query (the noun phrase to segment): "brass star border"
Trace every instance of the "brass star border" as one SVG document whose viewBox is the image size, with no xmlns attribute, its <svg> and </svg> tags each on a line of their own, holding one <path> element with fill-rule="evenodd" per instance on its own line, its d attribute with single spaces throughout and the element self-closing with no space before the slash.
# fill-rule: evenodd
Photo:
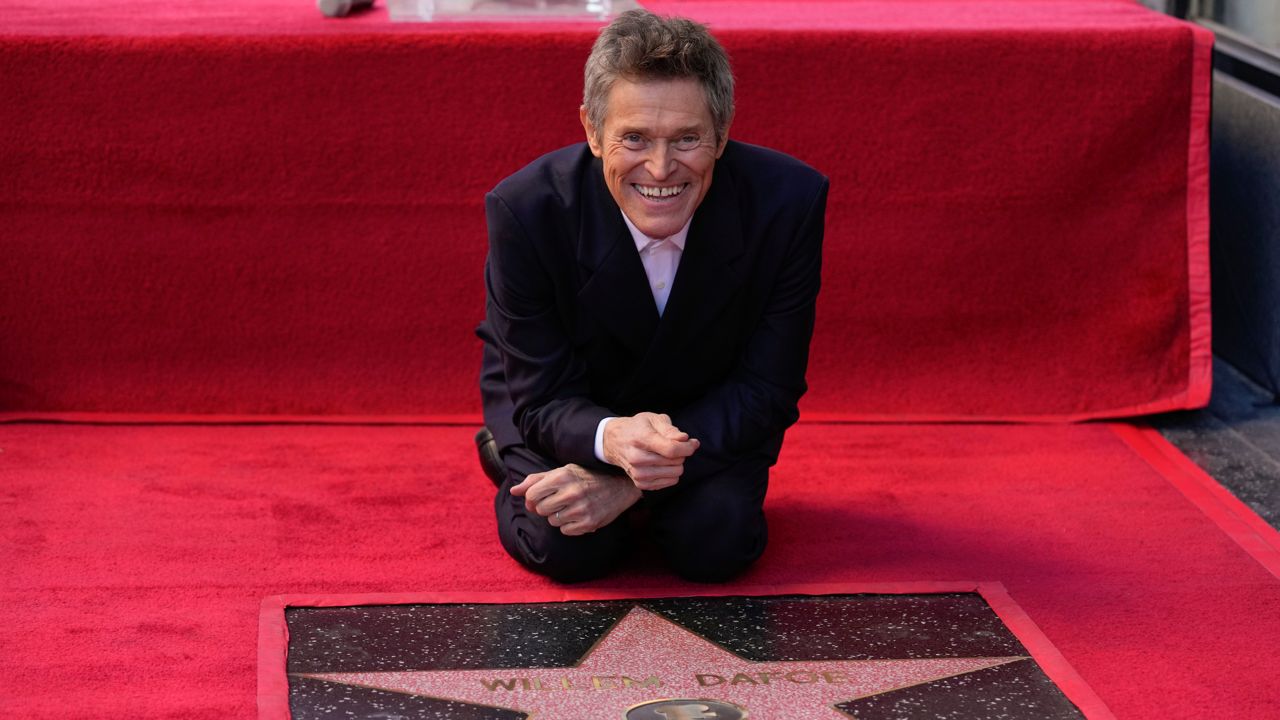
<svg viewBox="0 0 1280 720">
<path fill-rule="evenodd" d="M 597 590 L 543 593 L 448 593 L 340 596 L 279 596 L 265 599 L 260 624 L 259 717 L 273 719 L 289 718 L 288 626 L 284 619 L 285 608 L 384 605 L 475 605 L 594 601 L 628 601 L 626 613 L 603 632 L 575 663 L 559 666 L 333 672 L 297 672 L 292 677 L 384 691 L 524 715 L 534 720 L 582 720 L 586 718 L 701 717 L 696 711 L 672 710 L 672 701 L 693 709 L 697 700 L 725 703 L 744 710 L 742 717 L 758 720 L 793 717 L 834 719 L 860 716 L 849 709 L 850 703 L 951 678 L 963 684 L 965 675 L 1021 663 L 1037 665 L 1084 717 L 1105 720 L 1113 716 L 998 583 L 897 583 L 871 586 L 783 586 L 733 589 L 733 598 L 786 600 L 783 596 L 881 596 L 973 593 L 979 595 L 1027 652 L 993 657 L 958 657 L 782 660 L 753 660 L 646 607 L 656 602 L 678 602 L 668 593 Z M 688 600 L 726 597 L 731 593 L 700 592 Z M 666 701 L 661 715 L 642 708 Z"/>
</svg>

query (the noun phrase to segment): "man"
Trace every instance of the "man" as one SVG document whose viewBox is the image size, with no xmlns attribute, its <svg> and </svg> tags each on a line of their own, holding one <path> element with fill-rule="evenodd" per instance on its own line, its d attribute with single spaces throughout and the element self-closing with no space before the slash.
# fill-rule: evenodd
<svg viewBox="0 0 1280 720">
<path fill-rule="evenodd" d="M 763 505 L 770 468 L 777 460 L 785 429 L 797 420 L 818 291 L 827 181 L 814 170 L 780 153 L 727 140 L 733 113 L 733 80 L 727 56 L 704 26 L 631 10 L 602 31 L 587 62 L 581 120 L 588 142 L 547 154 L 500 183 L 485 199 L 490 245 L 486 268 L 487 306 L 478 334 L 485 342 L 481 381 L 486 427 L 477 437 L 483 467 L 499 487 L 495 503 L 501 544 L 525 566 L 563 582 L 589 579 L 608 572 L 635 542 L 632 525 L 642 525 L 677 574 L 698 581 L 725 581 L 759 558 L 767 540 Z"/>
</svg>

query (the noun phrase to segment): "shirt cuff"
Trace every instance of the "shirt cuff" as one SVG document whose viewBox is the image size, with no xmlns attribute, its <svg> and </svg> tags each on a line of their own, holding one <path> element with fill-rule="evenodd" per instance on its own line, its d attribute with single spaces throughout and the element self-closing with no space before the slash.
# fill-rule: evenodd
<svg viewBox="0 0 1280 720">
<path fill-rule="evenodd" d="M 609 464 L 604 455 L 604 433 L 606 425 L 609 421 L 616 418 L 616 415 L 604 418 L 598 423 L 594 440 L 594 453 L 597 460 Z"/>
</svg>

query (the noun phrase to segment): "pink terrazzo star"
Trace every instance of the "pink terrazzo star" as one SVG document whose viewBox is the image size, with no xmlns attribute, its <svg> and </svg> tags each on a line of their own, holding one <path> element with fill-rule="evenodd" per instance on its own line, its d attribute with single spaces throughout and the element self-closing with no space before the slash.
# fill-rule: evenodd
<svg viewBox="0 0 1280 720">
<path fill-rule="evenodd" d="M 538 720 L 586 720 L 624 718 L 629 708 L 661 698 L 698 698 L 731 703 L 745 709 L 751 719 L 846 717 L 835 705 L 867 696 L 1026 659 L 1022 657 L 903 660 L 831 660 L 764 662 L 749 661 L 650 611 L 636 606 L 572 667 L 559 668 L 328 673 L 300 674 L 304 677 L 524 712 Z"/>
</svg>

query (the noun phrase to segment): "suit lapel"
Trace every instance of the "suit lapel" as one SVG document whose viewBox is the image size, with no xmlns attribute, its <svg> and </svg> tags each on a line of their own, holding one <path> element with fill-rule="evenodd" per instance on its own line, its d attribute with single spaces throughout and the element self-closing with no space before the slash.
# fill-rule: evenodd
<svg viewBox="0 0 1280 720">
<path fill-rule="evenodd" d="M 599 325 L 644 359 L 634 381 L 644 384 L 650 371 L 662 367 L 666 349 L 697 342 L 698 333 L 717 317 L 742 284 L 744 270 L 737 261 L 743 256 L 745 245 L 741 214 L 729 169 L 718 167 L 710 190 L 695 213 L 668 304 L 660 320 L 640 257 L 619 209 L 604 183 L 599 159 L 595 159 L 582 178 L 582 229 L 577 257 L 588 276 L 577 297 L 597 318 Z"/>
<path fill-rule="evenodd" d="M 707 327 L 717 318 L 742 285 L 745 271 L 739 260 L 743 257 L 745 244 L 739 210 L 729 173 L 718 175 L 702 204 L 696 210 L 668 303 L 658 325 L 656 335 L 648 346 L 638 369 L 621 394 L 626 401 L 639 406 L 651 401 L 651 388 L 665 386 L 662 375 L 672 372 L 671 358 L 689 358 L 706 350 L 704 339 Z"/>
<path fill-rule="evenodd" d="M 726 171 L 722 177 L 718 172 L 708 193 L 695 213 L 685 247 L 659 331 L 659 340 L 688 340 L 716 318 L 743 281 L 741 266 L 736 261 L 744 254 L 744 240 L 738 203 L 732 187 L 733 177 Z"/>
<path fill-rule="evenodd" d="M 600 161 L 595 159 L 582 178 L 581 196 L 583 200 L 578 259 L 588 276 L 577 296 L 596 317 L 600 326 L 617 337 L 634 353 L 641 356 L 649 349 L 658 326 L 659 318 L 639 255 L 619 209 L 604 183 Z"/>
</svg>

